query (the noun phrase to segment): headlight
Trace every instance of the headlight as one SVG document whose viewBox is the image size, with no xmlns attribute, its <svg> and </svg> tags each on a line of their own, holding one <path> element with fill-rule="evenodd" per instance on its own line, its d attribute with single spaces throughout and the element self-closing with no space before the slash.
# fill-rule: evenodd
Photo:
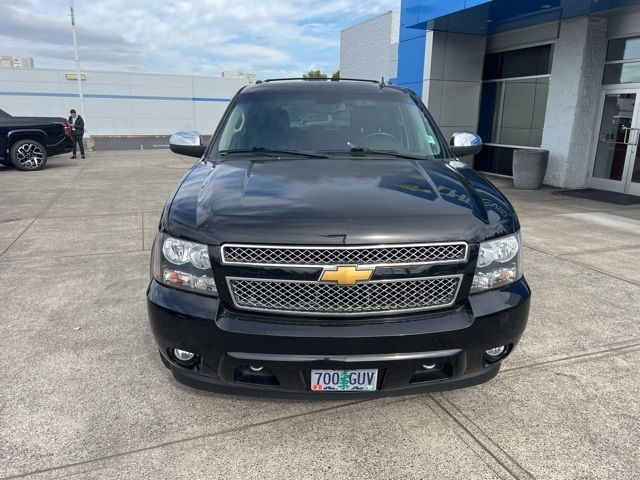
<svg viewBox="0 0 640 480">
<path fill-rule="evenodd" d="M 172 287 L 208 295 L 217 295 L 217 290 L 211 265 L 208 249 L 206 245 L 174 238 L 158 232 L 152 254 L 152 273 L 155 280 L 162 284 Z"/>
<path fill-rule="evenodd" d="M 521 238 L 519 232 L 513 235 L 503 237 L 489 241 L 480 243 L 477 264 L 472 286 L 471 293 L 475 293 L 503 286 L 514 282 L 522 278 L 521 261 Z"/>
</svg>

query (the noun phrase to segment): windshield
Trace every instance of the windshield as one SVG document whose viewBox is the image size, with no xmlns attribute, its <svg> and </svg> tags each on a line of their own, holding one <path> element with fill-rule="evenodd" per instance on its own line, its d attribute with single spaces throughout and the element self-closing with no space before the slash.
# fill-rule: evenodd
<svg viewBox="0 0 640 480">
<path fill-rule="evenodd" d="M 443 158 L 446 151 L 441 145 L 435 128 L 410 96 L 400 91 L 386 91 L 314 92 L 297 90 L 288 92 L 269 92 L 249 93 L 241 95 L 224 124 L 216 149 L 220 153 L 245 153 L 249 150 L 263 149 L 329 153 L 364 152 L 368 150 L 385 151 L 427 158 Z"/>
</svg>

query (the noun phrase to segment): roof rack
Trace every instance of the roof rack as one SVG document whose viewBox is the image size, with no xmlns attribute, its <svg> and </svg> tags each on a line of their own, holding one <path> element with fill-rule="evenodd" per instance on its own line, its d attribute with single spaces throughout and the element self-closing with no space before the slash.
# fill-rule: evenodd
<svg viewBox="0 0 640 480">
<path fill-rule="evenodd" d="M 279 78 L 260 80 L 256 81 L 256 84 L 274 82 L 282 81 L 299 80 L 304 80 L 315 81 L 319 80 L 330 81 L 348 81 L 367 82 L 371 83 L 380 84 L 380 81 L 376 80 L 366 79 L 348 78 L 344 78 L 334 79 L 329 77 L 327 78 L 313 78 L 295 77 L 290 78 Z"/>
</svg>

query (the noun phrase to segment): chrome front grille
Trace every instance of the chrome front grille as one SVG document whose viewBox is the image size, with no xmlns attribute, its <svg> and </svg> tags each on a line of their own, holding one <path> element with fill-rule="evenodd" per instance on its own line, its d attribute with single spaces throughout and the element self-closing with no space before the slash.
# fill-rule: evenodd
<svg viewBox="0 0 640 480">
<path fill-rule="evenodd" d="M 222 264 L 229 264 L 255 266 L 283 266 L 320 267 L 341 265 L 382 266 L 421 265 L 445 263 L 462 263 L 467 261 L 468 253 L 468 245 L 464 242 L 392 245 L 357 247 L 343 247 L 339 246 L 321 247 L 265 246 L 228 244 L 222 246 Z"/>
<path fill-rule="evenodd" d="M 340 286 L 335 284 L 312 281 L 298 281 L 231 277 L 227 279 L 229 288 L 236 307 L 243 310 L 304 315 L 323 315 L 344 316 L 380 314 L 394 314 L 444 308 L 454 304 L 460 287 L 462 275 L 390 280 L 380 280 L 357 284 L 353 286 Z"/>
</svg>

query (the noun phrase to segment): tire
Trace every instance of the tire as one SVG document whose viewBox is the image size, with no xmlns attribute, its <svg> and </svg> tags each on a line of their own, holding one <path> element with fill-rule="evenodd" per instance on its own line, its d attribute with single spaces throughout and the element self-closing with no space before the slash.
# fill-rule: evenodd
<svg viewBox="0 0 640 480">
<path fill-rule="evenodd" d="M 38 141 L 26 139 L 16 141 L 11 147 L 10 152 L 10 157 L 12 165 L 16 168 L 23 171 L 33 171 L 43 169 L 46 164 L 48 157 L 45 147 Z"/>
</svg>

